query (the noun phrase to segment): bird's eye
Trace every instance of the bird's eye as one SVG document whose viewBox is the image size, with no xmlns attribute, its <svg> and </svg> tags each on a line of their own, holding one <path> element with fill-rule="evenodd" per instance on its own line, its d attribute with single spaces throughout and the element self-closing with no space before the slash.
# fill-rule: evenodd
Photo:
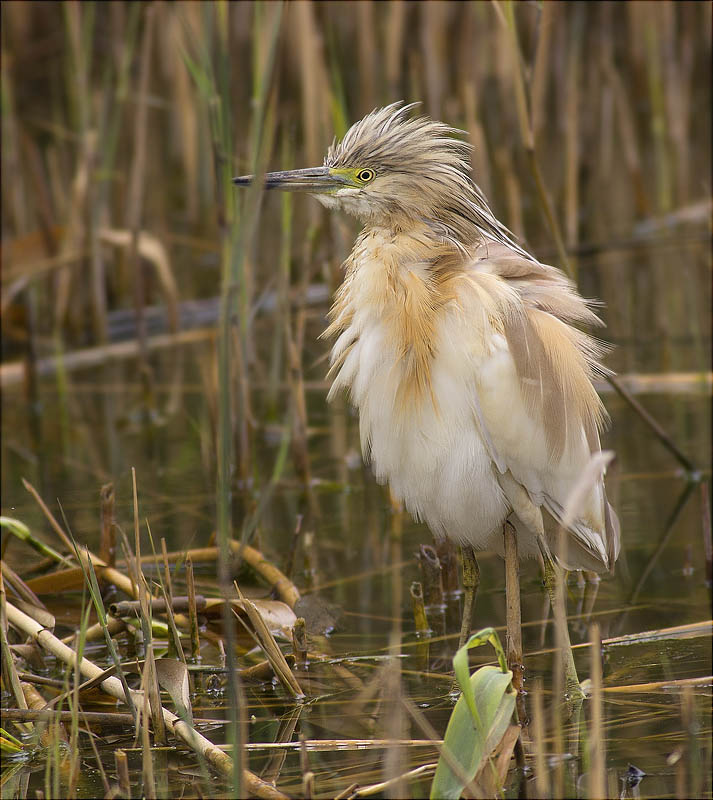
<svg viewBox="0 0 713 800">
<path fill-rule="evenodd" d="M 363 183 L 371 182 L 375 177 L 375 171 L 371 169 L 361 169 L 357 174 L 357 179 Z"/>
</svg>

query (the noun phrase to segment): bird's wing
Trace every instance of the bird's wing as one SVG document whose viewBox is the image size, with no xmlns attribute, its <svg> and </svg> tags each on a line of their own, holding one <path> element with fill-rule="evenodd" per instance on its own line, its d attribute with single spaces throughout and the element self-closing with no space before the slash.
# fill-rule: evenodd
<svg viewBox="0 0 713 800">
<path fill-rule="evenodd" d="M 573 323 L 602 324 L 560 270 L 524 258 L 504 245 L 489 242 L 478 247 L 465 277 L 471 288 L 470 301 L 485 306 L 490 335 L 472 363 L 474 388 L 473 412 L 504 492 L 521 521 L 535 533 L 545 533 L 545 538 L 553 539 L 569 499 L 591 458 L 600 451 L 599 431 L 607 416 L 592 383 L 593 374 L 604 371 L 597 361 L 603 349 L 597 341 L 574 327 Z M 618 521 L 606 498 L 602 476 L 580 499 L 578 512 L 567 527 L 570 535 L 568 563 L 574 567 L 592 569 L 611 568 L 619 552 Z"/>
</svg>

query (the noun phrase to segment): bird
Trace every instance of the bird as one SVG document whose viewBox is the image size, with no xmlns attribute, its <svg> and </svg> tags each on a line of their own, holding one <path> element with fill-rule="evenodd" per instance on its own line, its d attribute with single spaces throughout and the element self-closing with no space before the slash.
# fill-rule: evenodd
<svg viewBox="0 0 713 800">
<path fill-rule="evenodd" d="M 605 346 L 582 328 L 602 326 L 593 302 L 586 301 L 561 269 L 539 262 L 495 216 L 471 174 L 471 147 L 460 130 L 429 117 L 412 113 L 418 104 L 397 102 L 370 112 L 329 147 L 322 166 L 264 174 L 264 188 L 307 192 L 328 208 L 355 215 L 363 226 L 344 265 L 344 278 L 336 292 L 324 336 L 332 339 L 329 400 L 344 390 L 358 411 L 362 453 L 377 477 L 417 520 L 425 522 L 438 540 L 446 536 L 463 547 L 464 558 L 483 548 L 504 555 L 503 525 L 514 526 L 519 557 L 542 557 L 546 566 L 600 572 L 611 570 L 620 550 L 620 523 L 607 499 L 602 469 L 580 494 L 575 514 L 564 511 L 582 473 L 600 452 L 600 433 L 608 418 L 592 381 L 601 373 Z M 250 185 L 255 176 L 235 177 L 236 186 Z M 558 534 L 564 523 L 566 552 L 558 547 Z"/>
</svg>

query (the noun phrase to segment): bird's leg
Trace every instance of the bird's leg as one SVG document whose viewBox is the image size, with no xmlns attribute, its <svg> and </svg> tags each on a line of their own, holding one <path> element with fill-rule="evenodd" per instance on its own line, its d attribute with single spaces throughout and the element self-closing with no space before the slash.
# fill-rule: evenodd
<svg viewBox="0 0 713 800">
<path fill-rule="evenodd" d="M 470 634 L 473 608 L 476 594 L 480 581 L 480 574 L 478 565 L 473 548 L 469 545 L 461 546 L 463 578 L 464 598 L 464 605 L 459 643 L 459 649 L 463 646 L 468 639 Z"/>
<path fill-rule="evenodd" d="M 543 551 L 544 571 L 544 581 L 550 600 L 556 627 L 558 643 L 561 649 L 565 672 L 565 690 L 570 701 L 581 700 L 584 696 L 578 678 L 568 631 L 564 597 L 558 596 L 558 583 L 563 587 L 564 576 L 562 571 L 554 562 L 548 552 Z"/>
<path fill-rule="evenodd" d="M 523 662 L 522 632 L 521 623 L 521 606 L 519 576 L 519 560 L 516 533 L 512 524 L 506 521 L 503 526 L 505 566 L 506 578 L 506 651 L 508 666 L 513 674 L 513 685 L 518 693 L 518 717 L 523 725 L 525 720 L 525 712 L 523 690 L 524 667 Z"/>
</svg>

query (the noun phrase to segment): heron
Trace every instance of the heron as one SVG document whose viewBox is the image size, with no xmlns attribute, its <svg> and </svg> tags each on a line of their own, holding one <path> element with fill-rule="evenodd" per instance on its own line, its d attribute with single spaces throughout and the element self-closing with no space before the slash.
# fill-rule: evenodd
<svg viewBox="0 0 713 800">
<path fill-rule="evenodd" d="M 326 207 L 355 215 L 364 225 L 344 266 L 344 278 L 335 295 L 324 335 L 332 339 L 329 400 L 345 389 L 358 412 L 362 452 L 375 474 L 418 521 L 424 521 L 438 540 L 446 536 L 462 546 L 465 591 L 461 645 L 470 630 L 473 599 L 480 578 L 474 551 L 486 549 L 505 555 L 504 527 L 512 526 L 518 558 L 541 557 L 552 593 L 554 569 L 611 571 L 620 549 L 619 522 L 606 496 L 603 469 L 580 494 L 575 514 L 564 510 L 582 472 L 600 451 L 600 432 L 608 418 L 592 381 L 602 371 L 603 344 L 581 329 L 604 324 L 562 271 L 535 258 L 495 216 L 471 175 L 470 148 L 459 130 L 412 111 L 417 104 L 398 102 L 370 112 L 330 146 L 322 166 L 264 174 L 264 188 L 310 193 Z M 238 186 L 250 185 L 255 176 L 235 177 Z M 565 548 L 557 546 L 564 530 Z"/>
</svg>

